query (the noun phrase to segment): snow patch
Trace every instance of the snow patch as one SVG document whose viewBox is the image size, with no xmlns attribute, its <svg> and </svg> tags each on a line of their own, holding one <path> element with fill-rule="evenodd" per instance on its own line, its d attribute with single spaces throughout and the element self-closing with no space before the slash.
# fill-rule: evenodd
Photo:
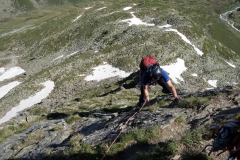
<svg viewBox="0 0 240 160">
<path fill-rule="evenodd" d="M 93 80 L 100 81 L 107 78 L 118 76 L 123 78 L 128 76 L 132 73 L 128 73 L 124 71 L 120 70 L 117 68 L 110 66 L 112 65 L 107 64 L 107 62 L 103 62 L 103 64 L 93 68 L 93 72 L 92 75 L 87 76 L 84 80 L 89 81 Z"/>
<path fill-rule="evenodd" d="M 192 76 L 197 77 L 197 75 L 198 74 L 195 73 L 191 74 Z"/>
<path fill-rule="evenodd" d="M 159 26 L 157 27 L 162 29 L 163 28 L 169 28 L 173 26 L 169 24 L 165 24 L 167 25 Z"/>
<path fill-rule="evenodd" d="M 1 87 L 0 88 L 0 99 L 6 95 L 9 91 L 20 84 L 20 82 L 16 81 L 9 83 L 8 84 Z"/>
<path fill-rule="evenodd" d="M 52 81 L 47 81 L 43 83 L 40 84 L 46 88 L 44 88 L 39 92 L 34 95 L 35 96 L 30 96 L 28 99 L 24 100 L 22 100 L 18 106 L 14 107 L 8 112 L 7 113 L 4 117 L 0 119 L 0 124 L 6 122 L 17 115 L 17 113 L 34 105 L 41 102 L 41 100 L 47 97 L 49 97 L 48 96 L 54 88 L 54 82 Z"/>
<path fill-rule="evenodd" d="M 11 68 L 8 70 L 2 73 L 2 75 L 0 77 L 0 81 L 2 81 L 8 79 L 14 78 L 14 77 L 19 75 L 25 72 L 26 71 L 19 67 L 14 67 L 12 68 Z"/>
<path fill-rule="evenodd" d="M 80 15 L 74 19 L 73 22 L 77 21 L 82 15 Z"/>
<path fill-rule="evenodd" d="M 194 45 L 188 40 L 186 36 L 181 33 L 177 30 L 175 29 L 170 29 L 172 28 L 164 30 L 167 31 L 172 31 L 176 33 L 186 42 L 192 46 L 193 46 L 194 50 L 196 50 L 197 54 L 199 54 L 201 57 L 203 54 L 202 50 L 201 52 L 197 47 L 194 46 L 196 45 Z"/>
<path fill-rule="evenodd" d="M 132 9 L 132 7 L 125 7 L 126 8 L 122 9 L 126 11 Z"/>
<path fill-rule="evenodd" d="M 64 57 L 64 55 L 62 55 L 58 57 L 51 61 L 55 61 L 56 60 Z"/>
<path fill-rule="evenodd" d="M 93 7 L 86 7 L 85 9 L 87 10 Z"/>
<path fill-rule="evenodd" d="M 96 10 L 98 10 L 99 11 L 104 9 L 108 7 L 103 7 Z"/>
<path fill-rule="evenodd" d="M 151 24 L 143 22 L 143 21 L 138 18 L 133 14 L 135 12 L 131 12 L 131 15 L 134 17 L 132 18 L 119 21 L 122 22 L 126 22 L 130 25 L 128 26 L 135 25 L 142 25 L 149 26 L 153 26 L 156 24 Z"/>
<path fill-rule="evenodd" d="M 225 60 L 224 60 L 227 64 L 234 68 L 236 68 L 236 66 L 230 63 Z"/>
<path fill-rule="evenodd" d="M 208 82 L 211 86 L 216 88 L 217 86 L 217 80 L 208 80 Z"/>
<path fill-rule="evenodd" d="M 184 81 L 182 77 L 181 76 L 182 72 L 186 71 L 187 69 L 184 63 L 184 60 L 183 60 L 179 58 L 177 58 L 177 62 L 167 66 L 161 66 L 161 68 L 162 68 L 167 72 L 169 73 L 169 77 L 175 82 L 173 83 L 179 83 L 179 81 L 177 80 Z"/>
<path fill-rule="evenodd" d="M 76 51 L 72 53 L 66 56 L 66 57 L 70 57 L 78 53 L 80 51 Z"/>
</svg>

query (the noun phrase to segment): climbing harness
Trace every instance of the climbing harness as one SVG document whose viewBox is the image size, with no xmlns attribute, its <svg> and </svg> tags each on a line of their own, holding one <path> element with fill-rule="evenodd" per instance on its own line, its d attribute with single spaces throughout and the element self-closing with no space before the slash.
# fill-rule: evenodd
<svg viewBox="0 0 240 160">
<path fill-rule="evenodd" d="M 104 160 L 105 157 L 113 145 L 119 137 L 123 131 L 126 127 L 128 123 L 136 114 L 140 112 L 145 105 L 146 104 L 146 100 L 142 105 L 139 110 L 134 113 L 125 123 L 121 130 L 117 136 L 108 148 L 103 156 L 101 160 Z"/>
</svg>

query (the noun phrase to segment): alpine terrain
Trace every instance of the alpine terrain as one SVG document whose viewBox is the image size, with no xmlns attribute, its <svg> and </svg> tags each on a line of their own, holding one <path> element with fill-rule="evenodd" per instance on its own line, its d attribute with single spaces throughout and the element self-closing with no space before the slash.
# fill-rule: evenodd
<svg viewBox="0 0 240 160">
<path fill-rule="evenodd" d="M 238 146 L 240 139 L 240 87 L 240 0 L 111 0 L 0 0 L 0 160 L 12 159 L 21 160 L 43 159 L 84 160 L 194 160 L 224 160 L 228 158 L 236 159 L 239 154 Z M 158 61 L 161 67 L 167 72 L 181 99 L 177 103 L 171 94 L 164 94 L 160 85 L 155 85 L 150 92 L 150 104 L 138 108 L 140 79 L 139 64 L 142 58 L 149 55 L 154 56 Z"/>
</svg>

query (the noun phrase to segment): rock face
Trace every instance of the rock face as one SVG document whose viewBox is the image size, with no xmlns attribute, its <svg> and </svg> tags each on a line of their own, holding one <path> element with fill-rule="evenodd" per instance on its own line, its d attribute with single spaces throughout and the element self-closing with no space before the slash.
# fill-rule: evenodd
<svg viewBox="0 0 240 160">
<path fill-rule="evenodd" d="M 14 15 L 18 14 L 16 13 L 21 13 L 20 11 L 16 11 L 16 9 L 17 8 L 13 7 L 14 2 L 12 1 L 4 1 L 2 0 L 1 3 L 0 16 L 1 14 L 1 20 L 7 19 Z"/>
<path fill-rule="evenodd" d="M 1 159 L 10 159 L 14 157 L 17 157 L 25 159 L 30 158 L 30 157 L 34 159 L 44 154 L 47 150 L 46 146 L 50 146 L 59 145 L 66 139 L 68 138 L 71 132 L 72 131 L 64 127 L 68 127 L 67 126 L 65 122 L 61 120 L 55 120 L 51 121 L 48 121 L 39 123 L 32 126 L 20 135 L 16 135 L 8 139 L 8 140 L 1 144 Z M 58 128 L 59 127 L 65 128 L 62 132 L 57 131 L 54 129 Z M 27 138 L 32 135 L 35 138 L 31 139 Z"/>
<path fill-rule="evenodd" d="M 95 146 L 103 142 L 112 142 L 120 132 L 123 127 L 125 127 L 120 137 L 131 131 L 134 128 L 146 129 L 152 126 L 160 126 L 163 130 L 167 128 L 175 132 L 173 139 L 176 138 L 178 133 L 180 133 L 176 126 L 172 128 L 172 125 L 178 117 L 183 116 L 186 120 L 185 124 L 190 128 L 197 128 L 205 124 L 218 123 L 224 119 L 229 119 L 234 117 L 240 110 L 238 105 L 239 101 L 239 92 L 235 92 L 235 89 L 224 88 L 226 89 L 222 89 L 196 93 L 193 94 L 199 98 L 206 97 L 217 94 L 210 102 L 207 106 L 201 106 L 197 109 L 177 108 L 173 107 L 176 105 L 171 104 L 154 112 L 148 111 L 141 111 L 132 118 L 126 126 L 124 126 L 126 121 L 135 113 L 139 110 L 137 109 L 126 112 L 119 112 L 118 114 L 106 113 L 108 112 L 95 114 L 97 116 L 92 118 L 84 117 L 74 124 L 68 124 L 63 120 L 48 120 L 37 123 L 28 128 L 27 130 L 20 134 L 15 135 L 9 138 L 0 145 L 0 159 L 9 159 L 13 158 L 20 159 L 43 159 L 46 154 L 51 150 L 50 159 L 59 155 L 63 155 L 63 152 L 69 149 L 70 145 L 69 139 L 75 135 L 80 134 L 84 136 L 80 143 L 86 143 Z M 192 95 L 191 94 L 182 94 L 183 99 Z M 163 95 L 157 99 L 166 99 L 170 97 Z M 203 148 L 205 145 L 201 145 L 199 149 Z M 67 159 L 71 159 L 71 157 L 66 157 Z M 146 106 L 150 108 L 152 106 Z M 167 135 L 168 139 L 169 135 Z"/>
<path fill-rule="evenodd" d="M 82 118 L 80 121 L 73 125 L 68 125 L 62 120 L 54 120 L 41 122 L 33 125 L 28 129 L 22 133 L 11 137 L 4 142 L 0 146 L 0 159 L 9 159 L 14 157 L 18 159 L 40 159 L 44 157 L 43 155 L 49 150 L 51 150 L 52 156 L 56 156 L 69 148 L 69 138 L 73 136 L 78 133 L 84 135 L 84 140 L 83 138 L 82 143 L 86 143 L 90 144 L 94 146 L 99 144 L 103 142 L 103 141 L 110 142 L 114 140 L 127 120 L 127 119 L 131 117 L 135 111 L 125 112 L 121 113 L 117 116 L 107 120 L 103 118 Z M 163 128 L 169 126 L 178 116 L 183 115 L 184 109 L 160 109 L 154 113 L 143 111 L 136 115 L 129 123 L 126 127 L 123 133 L 126 133 L 130 131 L 134 128 L 147 128 L 153 126 L 159 126 Z M 35 136 L 35 139 L 30 140 L 29 137 Z M 147 118 L 151 116 L 151 119 Z"/>
</svg>

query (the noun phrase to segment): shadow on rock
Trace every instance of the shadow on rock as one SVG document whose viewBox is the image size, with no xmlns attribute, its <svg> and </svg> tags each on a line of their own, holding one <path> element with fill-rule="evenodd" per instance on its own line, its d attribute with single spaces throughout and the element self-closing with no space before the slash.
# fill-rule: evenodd
<svg viewBox="0 0 240 160">
<path fill-rule="evenodd" d="M 131 74 L 126 78 L 118 82 L 119 85 L 121 85 L 126 89 L 135 88 L 135 86 L 139 83 L 140 79 L 140 72 L 138 71 L 136 72 L 135 72 Z M 129 81 L 131 82 L 128 82 Z"/>
<path fill-rule="evenodd" d="M 217 114 L 216 113 L 213 117 L 214 122 L 220 123 L 219 122 L 227 119 L 229 119 L 233 118 L 237 115 L 235 114 L 240 112 L 240 108 L 238 107 L 236 108 L 232 108 L 227 110 L 221 111 L 220 110 Z"/>
<path fill-rule="evenodd" d="M 112 90 L 109 92 L 99 95 L 99 97 L 103 97 L 108 95 L 109 94 L 113 94 L 121 90 L 120 88 L 115 88 L 117 89 Z"/>
<path fill-rule="evenodd" d="M 68 117 L 68 115 L 63 113 L 50 113 L 47 115 L 47 119 L 50 120 L 64 119 L 64 118 Z"/>
<path fill-rule="evenodd" d="M 128 107 L 124 108 L 104 108 L 103 111 L 112 113 L 116 113 L 117 112 L 118 113 L 123 112 L 127 112 L 132 110 L 134 108 L 132 107 Z"/>
</svg>

